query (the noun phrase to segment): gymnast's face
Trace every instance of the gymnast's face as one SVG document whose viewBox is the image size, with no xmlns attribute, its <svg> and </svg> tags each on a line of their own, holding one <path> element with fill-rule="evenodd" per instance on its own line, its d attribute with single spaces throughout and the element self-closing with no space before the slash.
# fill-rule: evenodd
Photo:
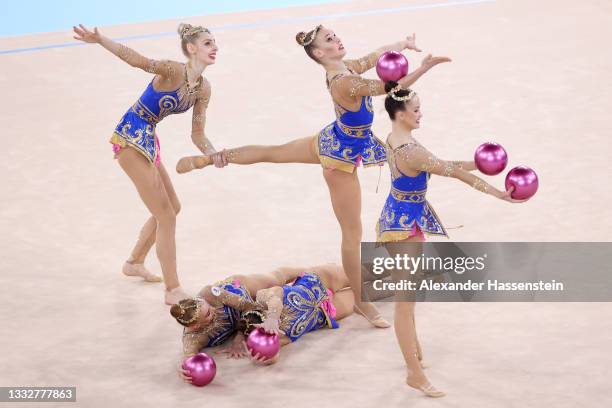
<svg viewBox="0 0 612 408">
<path fill-rule="evenodd" d="M 191 59 L 194 59 L 207 65 L 211 65 L 215 63 L 218 49 L 214 36 L 209 33 L 204 32 L 199 35 L 195 41 L 186 45 Z"/>
<path fill-rule="evenodd" d="M 405 110 L 396 112 L 396 120 L 399 120 L 406 128 L 411 130 L 420 128 L 420 121 L 422 117 L 422 113 L 420 109 L 420 102 L 419 98 L 416 94 L 410 101 L 405 104 Z"/>
<path fill-rule="evenodd" d="M 315 48 L 313 51 L 314 55 L 320 60 L 325 58 L 330 59 L 341 59 L 347 54 L 340 38 L 330 29 L 322 27 L 318 32 L 313 44 Z"/>
<path fill-rule="evenodd" d="M 200 307 L 200 315 L 196 323 L 192 324 L 189 328 L 194 329 L 199 329 L 206 326 L 212 322 L 213 316 L 213 312 L 212 308 L 206 301 L 202 300 Z"/>
</svg>

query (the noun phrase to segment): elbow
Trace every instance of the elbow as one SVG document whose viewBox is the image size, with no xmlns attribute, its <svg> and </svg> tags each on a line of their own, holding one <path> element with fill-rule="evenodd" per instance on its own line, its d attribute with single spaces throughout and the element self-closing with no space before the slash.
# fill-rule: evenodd
<svg viewBox="0 0 612 408">
<path fill-rule="evenodd" d="M 197 145 L 199 143 L 205 138 L 203 132 L 193 132 L 191 135 L 191 139 L 193 143 Z"/>
</svg>

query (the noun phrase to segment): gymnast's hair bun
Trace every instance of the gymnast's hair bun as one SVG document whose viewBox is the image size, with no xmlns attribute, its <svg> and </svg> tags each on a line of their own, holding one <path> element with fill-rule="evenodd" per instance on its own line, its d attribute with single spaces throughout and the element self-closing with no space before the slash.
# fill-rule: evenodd
<svg viewBox="0 0 612 408">
<path fill-rule="evenodd" d="M 297 43 L 301 46 L 304 46 L 304 42 L 306 38 L 307 34 L 306 32 L 302 31 L 296 35 L 296 39 Z"/>
<path fill-rule="evenodd" d="M 388 93 L 393 89 L 398 86 L 398 83 L 394 81 L 389 81 L 385 83 L 385 92 Z"/>
<path fill-rule="evenodd" d="M 171 315 L 175 318 L 182 318 L 183 310 L 178 304 L 174 304 L 170 309 L 170 311 Z"/>
<path fill-rule="evenodd" d="M 177 30 L 178 34 L 182 37 L 184 36 L 186 32 L 193 28 L 194 27 L 190 24 L 184 23 L 180 23 Z"/>
</svg>

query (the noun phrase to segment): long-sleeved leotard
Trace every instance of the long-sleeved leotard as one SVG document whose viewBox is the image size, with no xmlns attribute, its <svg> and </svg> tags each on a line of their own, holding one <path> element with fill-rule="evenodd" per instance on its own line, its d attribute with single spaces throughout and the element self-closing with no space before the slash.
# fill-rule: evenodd
<svg viewBox="0 0 612 408">
<path fill-rule="evenodd" d="M 416 141 L 412 141 L 393 149 L 388 145 L 388 157 L 391 173 L 392 186 L 376 227 L 378 242 L 384 242 L 404 240 L 421 232 L 431 235 L 447 235 L 446 231 L 432 207 L 426 199 L 427 185 L 431 174 L 457 178 L 471 185 L 478 190 L 486 193 L 492 187 L 482 179 L 468 172 L 476 167 L 473 162 L 440 160 Z M 405 173 L 419 172 L 414 176 L 410 176 Z"/>
<path fill-rule="evenodd" d="M 293 281 L 303 273 L 304 268 L 288 267 L 281 267 L 268 274 L 258 275 L 235 275 L 211 285 L 204 287 L 199 293 L 197 297 L 206 301 L 214 310 L 213 321 L 201 329 L 196 331 L 188 332 L 184 329 L 183 336 L 183 347 L 185 355 L 197 354 L 203 348 L 222 344 L 235 334 L 239 342 L 243 334 L 239 331 L 240 321 L 247 312 L 254 310 L 263 311 L 266 307 L 258 302 L 254 302 L 251 295 L 256 293 L 265 288 L 280 286 Z"/>
<path fill-rule="evenodd" d="M 110 140 L 114 145 L 115 151 L 128 145 L 134 148 L 142 154 L 151 162 L 158 164 L 160 160 L 159 151 L 159 144 L 155 130 L 157 124 L 168 115 L 182 113 L 194 106 L 192 122 L 192 141 L 205 154 L 213 153 L 214 149 L 204 133 L 205 113 L 211 94 L 210 83 L 201 76 L 194 87 L 189 85 L 186 65 L 175 61 L 150 59 L 143 56 L 128 47 L 105 38 L 101 43 L 104 47 L 130 65 L 156 75 L 136 102 L 124 115 L 116 127 Z M 174 91 L 157 91 L 156 87 L 168 88 L 174 85 L 178 86 Z"/>
<path fill-rule="evenodd" d="M 379 139 L 375 137 L 371 129 L 374 116 L 372 102 L 372 97 L 386 94 L 384 81 L 373 79 L 365 79 L 358 75 L 374 67 L 381 51 L 394 48 L 390 46 L 369 54 L 357 60 L 349 60 L 343 61 L 349 73 L 340 73 L 326 81 L 334 104 L 336 120 L 321 131 L 314 142 L 314 148 L 323 167 L 337 169 L 351 173 L 362 161 L 364 166 L 381 165 L 387 160 L 384 145 Z M 426 72 L 427 68 L 421 67 L 399 80 L 399 84 L 407 88 Z M 358 110 L 349 110 L 348 107 L 354 107 Z"/>
</svg>

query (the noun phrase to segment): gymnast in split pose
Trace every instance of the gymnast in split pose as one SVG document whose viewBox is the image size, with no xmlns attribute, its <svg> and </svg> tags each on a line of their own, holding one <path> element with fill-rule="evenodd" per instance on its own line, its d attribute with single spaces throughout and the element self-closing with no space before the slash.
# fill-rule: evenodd
<svg viewBox="0 0 612 408">
<path fill-rule="evenodd" d="M 361 192 L 356 168 L 362 161 L 364 166 L 383 165 L 386 159 L 384 146 L 373 134 L 371 128 L 373 119 L 372 96 L 385 95 L 384 84 L 381 80 L 364 79 L 360 75 L 375 66 L 379 56 L 386 51 L 401 51 L 405 49 L 420 51 L 415 44 L 415 36 L 381 48 L 358 60 L 344 60 L 346 51 L 340 38 L 330 29 L 320 25 L 308 32 L 297 33 L 296 40 L 310 58 L 322 66 L 326 74 L 326 82 L 335 108 L 336 120 L 327 126 L 317 135 L 295 140 L 285 144 L 276 146 L 251 145 L 222 151 L 223 164 L 229 163 L 245 165 L 264 162 L 281 163 L 319 163 L 324 167 L 323 174 L 329 189 L 333 209 L 342 231 L 341 255 L 343 267 L 355 296 L 355 311 L 363 316 L 374 326 L 383 328 L 391 326 L 379 313 L 373 304 L 362 299 L 360 284 L 360 243 L 362 236 L 361 213 Z M 428 55 L 423 61 L 420 67 L 400 80 L 403 86 L 409 86 L 435 65 L 451 60 L 447 58 Z M 177 164 L 177 172 L 183 173 L 215 163 L 213 157 L 203 155 L 182 158 Z"/>
<path fill-rule="evenodd" d="M 477 190 L 508 202 L 517 203 L 526 200 L 515 200 L 510 197 L 513 190 L 501 191 L 469 172 L 477 169 L 474 161 L 446 161 L 438 158 L 413 137 L 412 132 L 420 127 L 422 116 L 420 99 L 416 93 L 395 82 L 388 82 L 386 86 L 387 96 L 385 100 L 385 108 L 392 122 L 392 130 L 386 142 L 387 155 L 391 176 L 391 189 L 377 224 L 377 241 L 386 243 L 391 242 L 413 242 L 414 244 L 401 247 L 386 245 L 390 256 L 409 251 L 411 257 L 417 257 L 423 253 L 422 244 L 426 234 L 430 235 L 447 236 L 446 231 L 436 213 L 426 199 L 429 178 L 431 174 L 455 178 L 471 186 Z M 407 385 L 420 390 L 430 397 L 440 397 L 446 394 L 438 390 L 428 381 L 419 362 L 421 353 L 417 338 L 414 316 L 415 303 L 409 294 L 401 294 L 409 297 L 395 298 L 394 324 L 397 339 L 408 368 Z M 393 280 L 397 282 L 412 277 L 397 275 L 401 272 L 396 272 Z"/>
<path fill-rule="evenodd" d="M 242 358 L 248 355 L 245 345 L 245 338 L 255 327 L 263 327 L 267 332 L 278 334 L 282 346 L 295 341 L 308 332 L 328 327 L 337 328 L 337 321 L 351 314 L 353 310 L 353 293 L 348 287 L 346 275 L 340 266 L 331 264 L 306 268 L 280 268 L 270 274 L 250 275 L 236 275 L 206 287 L 195 298 L 185 299 L 172 306 L 170 312 L 183 327 L 183 350 L 184 358 L 199 352 L 204 348 L 217 346 L 229 341 L 229 345 L 221 351 L 231 358 Z M 273 360 L 265 360 L 255 355 L 255 361 L 266 364 L 277 362 L 278 356 Z M 179 366 L 179 374 L 185 381 L 190 382 L 189 374 Z"/>
<path fill-rule="evenodd" d="M 175 235 L 176 216 L 180 209 L 180 204 L 170 179 L 160 157 L 160 148 L 155 126 L 168 115 L 183 113 L 193 107 L 191 139 L 200 151 L 221 165 L 221 156 L 217 153 L 204 133 L 206 111 L 211 93 L 211 85 L 202 75 L 205 68 L 215 63 L 218 48 L 212 34 L 204 27 L 181 24 L 178 29 L 182 50 L 188 61 L 184 63 L 167 60 L 157 60 L 146 58 L 135 51 L 102 35 L 96 27 L 92 32 L 82 25 L 74 26 L 75 39 L 89 43 L 97 43 L 133 67 L 141 69 L 154 76 L 139 99 L 125 113 L 116 127 L 110 140 L 119 165 L 130 178 L 151 215 L 142 228 L 137 241 L 129 257 L 123 265 L 123 274 L 130 276 L 139 276 L 150 282 L 158 282 L 162 279 L 149 272 L 144 265 L 145 258 L 154 243 L 166 286 L 165 304 L 173 304 L 187 296 L 181 288 L 177 273 Z"/>
</svg>

